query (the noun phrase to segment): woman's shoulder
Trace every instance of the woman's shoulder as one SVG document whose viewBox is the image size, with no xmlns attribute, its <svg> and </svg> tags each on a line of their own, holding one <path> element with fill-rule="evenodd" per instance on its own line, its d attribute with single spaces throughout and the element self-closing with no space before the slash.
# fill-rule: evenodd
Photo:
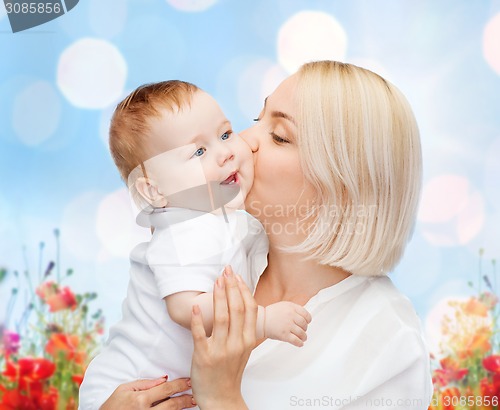
<svg viewBox="0 0 500 410">
<path fill-rule="evenodd" d="M 364 294 L 364 302 L 369 305 L 373 312 L 388 319 L 390 318 L 411 328 L 415 328 L 420 331 L 421 329 L 421 322 L 410 299 L 399 290 L 388 276 L 383 276 L 369 277 L 366 282 L 367 285 Z"/>
<path fill-rule="evenodd" d="M 366 278 L 356 298 L 351 300 L 352 305 L 350 309 L 350 313 L 346 320 L 358 327 L 359 335 L 363 338 L 370 339 L 374 345 L 385 346 L 391 346 L 392 354 L 397 356 L 399 352 L 408 357 L 428 357 L 428 349 L 421 320 L 417 314 L 414 307 L 409 298 L 400 291 L 387 276 Z"/>
<path fill-rule="evenodd" d="M 343 322 L 352 330 L 356 329 L 362 333 L 383 333 L 383 338 L 392 337 L 396 334 L 404 338 L 411 338 L 425 346 L 422 324 L 409 298 L 396 287 L 388 276 L 362 276 L 352 275 L 332 287 L 324 289 L 317 294 L 305 307 L 313 310 L 324 309 L 333 317 L 341 314 Z"/>
</svg>

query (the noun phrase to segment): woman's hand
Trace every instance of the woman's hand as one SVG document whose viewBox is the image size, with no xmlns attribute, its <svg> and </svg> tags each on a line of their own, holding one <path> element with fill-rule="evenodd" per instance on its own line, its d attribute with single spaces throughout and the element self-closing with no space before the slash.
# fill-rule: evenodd
<svg viewBox="0 0 500 410">
<path fill-rule="evenodd" d="M 139 380 L 120 385 L 100 408 L 100 410 L 140 410 L 154 408 L 160 410 L 178 410 L 195 406 L 194 398 L 190 395 L 184 395 L 173 397 L 170 396 L 190 389 L 190 379 L 179 379 L 171 381 L 161 378 L 162 379 L 144 380 Z"/>
<path fill-rule="evenodd" d="M 241 383 L 243 372 L 251 352 L 256 344 L 256 329 L 257 305 L 248 288 L 243 282 L 240 277 L 233 274 L 232 270 L 229 266 L 225 268 L 224 276 L 218 278 L 214 287 L 214 323 L 212 336 L 207 338 L 199 306 L 193 306 L 192 323 L 191 327 L 194 341 L 194 349 L 191 372 L 191 377 L 195 399 L 201 409 L 206 410 L 237 410 L 248 409 L 241 395 Z"/>
</svg>

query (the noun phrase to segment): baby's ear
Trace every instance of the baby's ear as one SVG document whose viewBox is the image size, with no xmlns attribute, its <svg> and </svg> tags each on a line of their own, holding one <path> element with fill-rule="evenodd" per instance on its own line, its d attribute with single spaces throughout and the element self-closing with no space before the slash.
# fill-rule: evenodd
<svg viewBox="0 0 500 410">
<path fill-rule="evenodd" d="M 155 208 L 159 208 L 166 207 L 167 201 L 160 191 L 155 181 L 149 178 L 139 177 L 135 183 L 135 187 L 140 196 Z"/>
</svg>

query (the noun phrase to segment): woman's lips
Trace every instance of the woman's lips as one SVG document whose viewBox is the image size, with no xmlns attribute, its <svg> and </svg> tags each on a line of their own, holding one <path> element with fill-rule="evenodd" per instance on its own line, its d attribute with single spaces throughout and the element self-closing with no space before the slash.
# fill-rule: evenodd
<svg viewBox="0 0 500 410">
<path fill-rule="evenodd" d="M 240 181 L 238 181 L 238 176 L 237 172 L 233 172 L 235 173 L 230 174 L 228 178 L 221 182 L 222 185 L 229 185 L 236 184 Z"/>
</svg>

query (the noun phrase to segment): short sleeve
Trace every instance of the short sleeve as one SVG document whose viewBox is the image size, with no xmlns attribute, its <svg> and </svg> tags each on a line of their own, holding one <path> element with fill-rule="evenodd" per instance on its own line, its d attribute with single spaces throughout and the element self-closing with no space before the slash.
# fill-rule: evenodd
<svg viewBox="0 0 500 410">
<path fill-rule="evenodd" d="M 357 395 L 352 402 L 341 408 L 346 410 L 357 409 L 390 409 L 427 410 L 431 399 L 433 388 L 430 376 L 430 360 L 428 350 L 419 325 L 413 322 L 418 319 L 405 299 L 401 299 L 394 305 L 388 304 L 372 317 L 370 325 L 365 326 L 366 333 L 360 335 L 363 341 L 371 340 L 371 345 L 366 345 L 365 351 L 352 360 L 364 358 L 364 363 L 353 364 L 361 369 Z M 373 331 L 372 325 L 376 325 L 377 332 Z M 394 314 L 396 308 L 399 316 Z"/>
<path fill-rule="evenodd" d="M 225 226 L 218 217 L 209 214 L 200 217 L 163 227 L 156 228 L 151 241 L 146 252 L 146 260 L 154 275 L 161 298 L 182 291 L 192 291 L 209 292 L 213 290 L 213 285 L 216 279 L 221 273 L 224 267 L 225 252 L 231 247 L 231 238 L 227 235 Z"/>
</svg>

